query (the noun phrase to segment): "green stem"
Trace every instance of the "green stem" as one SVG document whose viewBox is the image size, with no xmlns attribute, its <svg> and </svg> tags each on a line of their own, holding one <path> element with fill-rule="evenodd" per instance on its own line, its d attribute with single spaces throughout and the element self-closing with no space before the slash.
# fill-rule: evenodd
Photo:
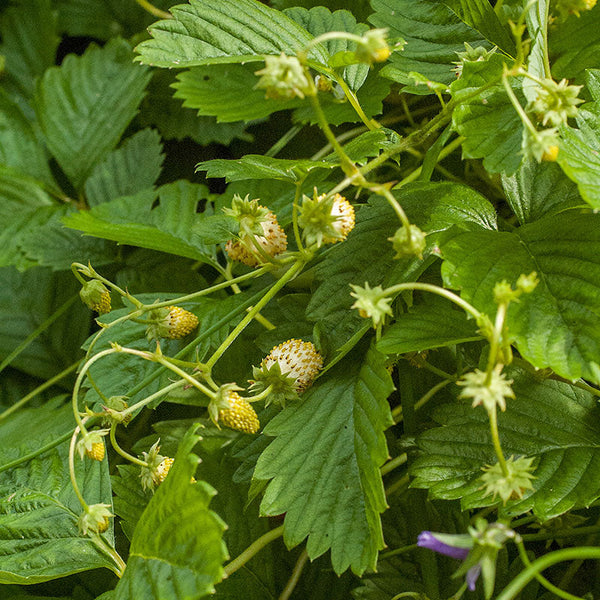
<svg viewBox="0 0 600 600">
<path fill-rule="evenodd" d="M 154 16 L 161 19 L 171 19 L 174 17 L 170 13 L 163 11 L 159 9 L 153 5 L 147 0 L 135 0 L 142 8 Z"/>
<path fill-rule="evenodd" d="M 75 429 L 71 437 L 71 440 L 69 448 L 68 464 L 69 468 L 69 474 L 72 487 L 83 509 L 87 512 L 89 511 L 89 507 L 82 495 L 77 483 L 76 479 L 74 462 L 75 446 L 78 435 L 80 431 L 80 427 L 78 425 Z M 83 420 L 87 422 L 87 418 Z"/>
<path fill-rule="evenodd" d="M 382 126 L 374 120 L 369 118 L 364 111 L 356 95 L 349 87 L 346 82 L 340 74 L 334 71 L 333 76 L 334 74 L 335 79 L 353 108 L 361 120 L 369 130 L 378 130 Z"/>
<path fill-rule="evenodd" d="M 105 278 L 95 271 L 90 265 L 86 266 L 80 263 L 72 263 L 71 269 L 75 275 L 77 269 L 89 277 L 100 281 L 118 293 L 123 297 L 128 299 L 138 309 L 144 305 L 140 301 L 126 291 L 121 288 L 111 281 Z"/>
<path fill-rule="evenodd" d="M 409 477 L 408 473 L 407 473 L 386 488 L 385 489 L 385 493 L 386 497 L 391 496 L 399 490 L 404 490 L 408 488 L 409 481 Z"/>
<path fill-rule="evenodd" d="M 277 293 L 302 269 L 304 265 L 303 261 L 296 261 L 288 270 L 268 291 L 252 308 L 215 351 L 211 357 L 206 363 L 207 370 L 210 371 L 215 364 L 227 349 L 251 321 L 256 313 L 260 312 Z"/>
<path fill-rule="evenodd" d="M 525 127 L 533 137 L 537 137 L 537 131 L 514 93 L 508 79 L 509 72 L 505 70 L 502 76 L 502 82 L 509 99 L 519 116 Z"/>
<path fill-rule="evenodd" d="M 272 389 L 272 385 L 270 385 L 257 395 L 246 398 L 245 399 L 249 402 L 251 403 L 263 400 L 265 398 L 271 393 Z"/>
<path fill-rule="evenodd" d="M 81 359 L 74 363 L 59 373 L 36 388 L 0 414 L 0 422 L 1 422 L 13 413 L 22 407 L 39 394 L 59 381 L 69 374 L 76 370 L 81 363 Z"/>
<path fill-rule="evenodd" d="M 595 535 L 600 533 L 600 525 L 591 525 L 593 526 L 582 527 L 571 529 L 567 529 L 560 531 L 554 531 L 546 533 L 528 534 L 522 534 L 521 537 L 524 542 L 533 542 L 558 539 L 561 538 L 567 538 L 591 535 Z"/>
<path fill-rule="evenodd" d="M 414 406 L 414 411 L 418 410 L 430 400 L 437 392 L 450 383 L 454 382 L 454 379 L 448 379 L 438 383 L 433 387 L 416 402 Z M 395 424 L 399 423 L 402 419 L 402 405 L 400 405 L 392 411 L 392 416 L 394 419 Z"/>
<path fill-rule="evenodd" d="M 380 470 L 382 476 L 390 472 L 396 468 L 403 465 L 407 462 L 407 454 L 403 453 L 383 465 Z"/>
<path fill-rule="evenodd" d="M 303 125 L 294 125 L 270 148 L 265 152 L 265 156 L 270 157 L 274 157 L 303 129 Z"/>
<path fill-rule="evenodd" d="M 410 228 L 410 222 L 403 208 L 389 189 L 385 184 L 380 184 L 366 183 L 366 184 L 372 192 L 384 197 L 388 202 L 395 212 L 403 226 L 408 229 Z"/>
<path fill-rule="evenodd" d="M 533 562 L 515 578 L 511 582 L 501 593 L 496 600 L 513 600 L 523 588 L 543 570 L 555 564 L 569 560 L 586 559 L 591 559 L 600 560 L 600 547 L 590 547 L 583 546 L 563 549 L 546 554 Z"/>
<path fill-rule="evenodd" d="M 122 577 L 126 567 L 126 564 L 122 558 L 114 548 L 108 544 L 104 537 L 98 534 L 96 534 L 91 538 L 98 548 L 113 560 L 116 567 L 111 569 L 120 579 Z"/>
<path fill-rule="evenodd" d="M 284 589 L 280 595 L 278 600 L 289 600 L 297 584 L 309 557 L 306 549 L 304 549 L 298 558 L 291 575 Z"/>
<path fill-rule="evenodd" d="M 147 463 L 130 454 L 120 447 L 116 438 L 116 431 L 117 423 L 112 423 L 110 430 L 110 440 L 113 447 L 116 452 L 124 458 L 132 463 L 142 467 L 148 467 Z"/>
<path fill-rule="evenodd" d="M 415 550 L 418 548 L 417 544 L 413 544 L 405 546 L 386 552 L 379 554 L 379 560 L 385 560 L 395 556 L 404 554 Z"/>
<path fill-rule="evenodd" d="M 162 396 L 177 388 L 185 385 L 185 380 L 181 379 L 161 389 L 142 400 L 136 403 L 121 411 L 121 416 L 126 416 L 132 414 L 153 401 Z"/>
<path fill-rule="evenodd" d="M 417 290 L 430 292 L 441 296 L 451 301 L 471 315 L 477 320 L 481 319 L 483 315 L 473 306 L 457 295 L 444 288 L 431 284 L 416 282 L 405 283 L 397 284 L 386 289 L 386 295 L 393 295 L 403 291 Z"/>
<path fill-rule="evenodd" d="M 0 373 L 24 350 L 40 335 L 45 331 L 61 316 L 68 310 L 78 297 L 78 293 L 69 299 L 30 334 L 0 363 Z"/>
<path fill-rule="evenodd" d="M 269 531 L 255 541 L 236 558 L 223 567 L 224 573 L 226 577 L 228 577 L 244 565 L 260 551 L 271 542 L 283 535 L 284 527 L 282 524 L 281 526 Z"/>
<path fill-rule="evenodd" d="M 554 585 L 539 573 L 535 573 L 535 579 L 545 588 L 560 598 L 567 600 L 584 600 L 579 597 L 562 590 Z M 527 555 L 523 542 L 519 540 L 515 541 L 521 559 L 526 568 L 531 567 L 532 564 Z"/>
<path fill-rule="evenodd" d="M 493 408 L 488 411 L 488 414 L 490 426 L 490 431 L 495 452 L 503 474 L 505 478 L 510 475 L 500 442 L 497 419 L 497 406 L 494 404 Z"/>
<path fill-rule="evenodd" d="M 295 194 L 293 202 L 292 222 L 294 235 L 299 252 L 302 253 L 304 252 L 304 248 L 299 228 L 298 220 L 299 212 L 299 203 L 301 192 L 302 185 L 304 182 L 304 177 L 302 180 L 297 182 L 296 185 Z"/>
<path fill-rule="evenodd" d="M 74 417 L 80 430 L 84 439 L 88 434 L 88 433 L 85 427 L 84 422 L 81 418 L 79 411 L 79 405 L 78 400 L 79 390 L 87 371 L 96 361 L 108 355 L 116 353 L 118 351 L 112 347 L 96 354 L 86 362 L 79 373 L 75 383 L 72 395 L 72 405 Z"/>
<path fill-rule="evenodd" d="M 486 370 L 485 386 L 489 386 L 493 376 L 494 370 L 501 366 L 498 362 L 498 357 L 502 336 L 502 332 L 507 311 L 508 305 L 507 303 L 501 303 L 498 307 L 495 320 L 494 328 L 490 345 Z"/>
</svg>

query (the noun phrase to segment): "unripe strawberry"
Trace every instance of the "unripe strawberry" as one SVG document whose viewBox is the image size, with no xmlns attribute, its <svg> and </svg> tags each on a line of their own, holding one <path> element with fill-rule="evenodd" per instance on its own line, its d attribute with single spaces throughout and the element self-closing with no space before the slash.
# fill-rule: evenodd
<svg viewBox="0 0 600 600">
<path fill-rule="evenodd" d="M 547 148 L 547 150 L 543 152 L 541 160 L 547 162 L 556 162 L 558 157 L 559 149 L 558 145 L 554 145 Z"/>
<path fill-rule="evenodd" d="M 174 462 L 174 458 L 169 457 L 165 457 L 155 470 L 153 479 L 155 484 L 158 485 L 163 482 L 166 478 Z"/>
<path fill-rule="evenodd" d="M 170 306 L 167 320 L 169 328 L 168 338 L 175 339 L 183 338 L 197 328 L 198 324 L 198 317 L 192 313 L 186 310 L 176 306 Z"/>
<path fill-rule="evenodd" d="M 348 234 L 355 227 L 355 212 L 353 206 L 344 197 L 339 194 L 335 194 L 331 211 L 331 215 L 337 219 L 330 225 L 335 229 L 340 237 L 333 237 L 323 236 L 323 243 L 333 243 L 345 240 Z M 319 198 L 325 198 L 324 194 Z"/>
<path fill-rule="evenodd" d="M 103 441 L 98 442 L 93 442 L 90 450 L 86 449 L 85 453 L 87 457 L 93 460 L 102 461 L 105 455 L 105 446 Z"/>
<path fill-rule="evenodd" d="M 218 416 L 219 422 L 232 429 L 252 434 L 256 433 L 260 428 L 260 423 L 257 415 L 251 404 L 234 391 L 229 391 L 227 395 L 227 399 L 229 403 L 229 408 L 219 409 Z"/>
<path fill-rule="evenodd" d="M 102 315 L 111 311 L 111 297 L 108 288 L 101 282 L 97 280 L 92 280 L 85 283 L 80 291 L 80 296 L 83 302 L 91 309 Z"/>
<path fill-rule="evenodd" d="M 265 217 L 264 221 L 259 223 L 264 235 L 250 235 L 240 231 L 240 240 L 235 241 L 231 240 L 226 244 L 226 251 L 231 259 L 242 263 L 252 267 L 258 266 L 260 263 L 255 254 L 259 255 L 256 244 L 268 255 L 273 257 L 283 252 L 287 249 L 287 237 L 284 231 L 277 222 L 277 218 L 272 212 L 268 212 Z"/>
<path fill-rule="evenodd" d="M 276 362 L 282 374 L 295 381 L 294 386 L 296 392 L 300 393 L 310 386 L 321 368 L 323 364 L 323 358 L 312 343 L 303 341 L 299 339 L 291 339 L 273 348 L 269 354 L 263 361 L 263 365 L 268 371 Z"/>
</svg>

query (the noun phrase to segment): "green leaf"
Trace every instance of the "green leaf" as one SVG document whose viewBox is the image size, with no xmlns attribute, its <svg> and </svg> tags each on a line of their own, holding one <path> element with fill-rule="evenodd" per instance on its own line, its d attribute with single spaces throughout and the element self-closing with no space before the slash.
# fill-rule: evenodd
<svg viewBox="0 0 600 600">
<path fill-rule="evenodd" d="M 53 179 L 48 166 L 46 151 L 37 136 L 30 122 L 19 107 L 4 91 L 0 89 L 0 164 L 13 168 L 17 171 L 48 184 L 53 185 Z"/>
<path fill-rule="evenodd" d="M 155 192 L 149 189 L 134 196 L 121 198 L 98 205 L 89 211 L 74 213 L 62 219 L 67 226 L 93 236 L 115 241 L 121 244 L 127 244 L 178 255 L 206 262 L 213 262 L 213 251 L 205 245 L 194 232 L 194 224 L 202 219 L 203 215 L 197 213 L 198 203 L 207 197 L 208 189 L 204 186 L 182 180 L 162 186 Z M 160 202 L 154 206 L 157 194 Z"/>
<path fill-rule="evenodd" d="M 600 413 L 596 401 L 589 393 L 557 381 L 542 381 L 514 368 L 509 374 L 514 380 L 513 388 L 516 398 L 509 401 L 507 411 L 498 415 L 500 437 L 505 456 L 525 456 L 537 458 L 533 490 L 525 493 L 524 499 L 510 501 L 506 508 L 509 514 L 516 515 L 531 511 L 543 521 L 573 509 L 588 507 L 600 496 L 600 485 L 593 475 L 599 467 Z M 431 498 L 461 499 L 462 508 L 473 508 L 493 504 L 491 497 L 484 498 L 479 478 L 482 465 L 496 462 L 489 431 L 489 422 L 486 412 L 479 408 L 473 409 L 469 402 L 459 401 L 446 404 L 435 412 L 434 417 L 441 426 L 429 430 L 417 438 L 421 454 L 410 470 L 414 478 L 412 486 L 428 488 Z"/>
<path fill-rule="evenodd" d="M 308 44 L 312 38 L 308 32 L 287 16 L 254 0 L 214 0 L 210 6 L 200 0 L 190 0 L 189 5 L 178 5 L 170 9 L 173 19 L 158 21 L 149 28 L 152 39 L 143 42 L 136 47 L 139 62 L 153 66 L 166 67 L 186 67 L 220 63 L 244 62 L 262 60 L 264 55 L 278 55 L 282 52 L 288 55 L 294 55 Z M 308 55 L 322 64 L 327 64 L 327 53 L 322 46 L 316 45 Z"/>
<path fill-rule="evenodd" d="M 130 464 L 124 464 L 122 465 L 117 465 L 118 472 L 111 476 L 112 487 L 114 494 L 114 513 L 120 518 L 119 523 L 123 531 L 130 541 L 133 537 L 134 530 L 148 503 L 152 497 L 152 491 L 142 489 L 140 475 L 140 467 Z"/>
<path fill-rule="evenodd" d="M 91 538 L 80 535 L 76 521 L 82 509 L 71 485 L 68 470 L 68 441 L 51 450 L 0 474 L 0 551 L 3 557 L 0 569 L 0 583 L 32 584 L 99 567 L 116 568 L 105 552 L 95 544 Z M 42 407 L 22 410 L 5 421 L 0 429 L 0 466 L 36 451 L 40 446 L 73 429 L 75 425 L 70 404 L 64 404 L 64 397 L 58 397 Z M 89 504 L 111 503 L 111 492 L 107 461 L 77 460 L 75 465 L 77 479 L 83 496 Z M 102 536 L 109 547 L 114 545 L 112 527 Z"/>
<path fill-rule="evenodd" d="M 550 51 L 553 77 L 557 80 L 565 78 L 577 84 L 584 84 L 585 69 L 600 68 L 600 6 L 596 6 L 592 11 L 582 11 L 579 17 L 571 16 L 563 23 L 558 24 L 549 37 Z"/>
<path fill-rule="evenodd" d="M 0 166 L 0 221 L 6 226 L 10 223 L 24 214 L 45 206 L 51 206 L 53 201 L 43 188 L 38 181 L 15 170 L 7 167 Z"/>
<path fill-rule="evenodd" d="M 285 14 L 301 25 L 305 29 L 316 37 L 331 31 L 340 31 L 352 33 L 359 36 L 369 29 L 367 25 L 358 23 L 352 13 L 347 10 L 338 10 L 333 12 L 322 6 L 316 6 L 309 11 L 303 8 L 291 8 L 285 11 Z M 346 67 L 342 73 L 344 79 L 354 91 L 358 90 L 364 82 L 369 72 L 369 64 L 354 64 Z M 327 50 L 328 54 L 332 57 L 339 53 L 356 51 L 357 44 L 349 40 L 337 38 L 323 43 Z"/>
<path fill-rule="evenodd" d="M 0 22 L 0 36 L 2 40 L 0 47 L 0 54 L 4 55 L 6 62 L 6 72 L 17 84 L 24 96 L 31 97 L 34 91 L 36 78 L 42 75 L 47 68 L 55 64 L 55 59 L 59 38 L 56 33 L 56 18 L 51 6 L 50 0 L 21 0 L 8 8 L 2 15 Z"/>
<path fill-rule="evenodd" d="M 365 355 L 358 353 L 320 380 L 304 394 L 301 402 L 287 408 L 270 422 L 263 433 L 276 437 L 260 457 L 254 475 L 256 480 L 270 480 L 261 503 L 261 515 L 277 515 L 285 512 L 284 541 L 291 548 L 307 538 L 307 552 L 314 559 L 331 548 L 333 569 L 338 575 L 350 568 L 359 576 L 368 568 L 375 568 L 378 550 L 384 547 L 379 514 L 387 507 L 379 468 L 388 457 L 384 430 L 393 423 L 386 399 L 394 388 L 380 355 L 370 349 Z"/>
<path fill-rule="evenodd" d="M 80 286 L 71 273 L 53 273 L 48 269 L 36 268 L 20 274 L 13 268 L 2 268 L 0 272 L 0 321 L 3 325 L 0 331 L 0 360 L 7 356 L 48 318 L 66 302 L 76 298 Z M 11 363 L 13 367 L 40 378 L 49 379 L 80 358 L 80 346 L 88 335 L 90 323 L 90 311 L 77 300 L 64 315 L 58 318 L 45 332 L 40 335 Z"/>
<path fill-rule="evenodd" d="M 285 100 L 267 99 L 263 90 L 255 88 L 258 78 L 254 73 L 258 70 L 257 65 L 235 65 L 224 65 L 197 67 L 178 74 L 177 81 L 173 86 L 176 90 L 174 97 L 184 100 L 183 107 L 198 109 L 198 116 L 216 116 L 218 122 L 248 121 L 266 117 L 274 112 L 297 107 L 303 103 L 300 99 Z"/>
<path fill-rule="evenodd" d="M 390 58 L 390 64 L 383 69 L 382 75 L 407 86 L 404 90 L 412 93 L 423 94 L 432 93 L 423 86 L 413 86 L 409 72 L 417 72 L 431 80 L 449 84 L 455 79 L 455 74 L 452 70 L 457 59 L 457 52 L 465 51 L 464 42 L 474 47 L 483 46 L 490 47 L 489 43 L 480 32 L 463 22 L 445 3 L 434 0 L 372 0 L 371 4 L 375 12 L 369 19 L 375 27 L 389 28 L 390 37 L 402 37 L 408 42 L 402 51 L 394 52 Z"/>
<path fill-rule="evenodd" d="M 546 48 L 546 35 L 548 26 L 549 12 L 549 0 L 542 0 L 530 6 L 526 16 L 527 27 L 531 40 L 531 47 L 527 62 L 527 70 L 530 74 L 544 80 L 546 75 L 546 71 L 544 63 L 544 55 Z M 532 80 L 526 77 L 523 81 L 523 93 L 529 102 L 534 102 L 538 94 L 538 85 Z"/>
<path fill-rule="evenodd" d="M 222 539 L 225 525 L 217 515 L 207 508 L 215 491 L 211 486 L 202 481 L 191 483 L 199 458 L 191 453 L 199 438 L 193 427 L 182 441 L 167 479 L 159 486 L 139 520 L 134 532 L 127 567 L 115 590 L 114 600 L 133 600 L 156 597 L 162 600 L 198 599 L 214 592 L 214 584 L 223 578 L 222 564 L 227 556 Z"/>
<path fill-rule="evenodd" d="M 148 93 L 144 99 L 141 106 L 140 120 L 143 125 L 151 125 L 157 127 L 164 139 L 179 139 L 190 138 L 203 146 L 215 142 L 225 145 L 230 144 L 233 139 L 238 138 L 249 142 L 253 140 L 252 134 L 246 133 L 246 123 L 241 121 L 230 123 L 218 123 L 214 117 L 206 117 L 198 116 L 196 111 L 183 107 L 182 102 L 173 97 L 171 86 L 175 83 L 174 73 L 168 70 L 155 70 L 148 89 Z M 214 83 L 219 79 L 215 78 Z"/>
<path fill-rule="evenodd" d="M 560 131 L 561 139 L 558 161 L 561 167 L 568 177 L 576 183 L 582 197 L 591 207 L 596 209 L 600 208 L 600 185 L 599 181 L 600 171 L 600 127 L 598 123 L 600 116 L 600 102 L 598 101 L 578 110 L 577 121 L 579 129 L 563 126 Z"/>
<path fill-rule="evenodd" d="M 239 230 L 239 221 L 231 216 L 218 214 L 209 216 L 194 225 L 194 233 L 205 244 L 215 244 L 224 243 L 231 239 Z"/>
<path fill-rule="evenodd" d="M 345 9 L 350 12 L 360 21 L 365 21 L 368 16 L 372 11 L 368 0 L 328 0 L 327 5 L 330 10 Z M 323 0 L 272 0 L 271 5 L 275 8 L 282 10 L 297 7 L 301 7 L 309 9 L 319 6 Z"/>
<path fill-rule="evenodd" d="M 491 43 L 511 55 L 515 55 L 516 49 L 513 37 L 510 32 L 509 28 L 501 23 L 494 9 L 488 0 L 442 0 L 464 23 L 477 30 Z"/>
<path fill-rule="evenodd" d="M 577 188 L 574 183 L 567 178 L 558 165 L 547 162 L 538 163 L 535 159 L 525 159 L 516 173 L 509 177 L 502 175 L 502 185 L 509 203 L 521 224 L 534 221 L 546 215 L 555 214 L 582 204 Z"/>
<path fill-rule="evenodd" d="M 407 312 L 396 317 L 394 323 L 387 329 L 377 345 L 377 349 L 381 352 L 389 354 L 400 354 L 453 345 L 481 339 L 477 332 L 477 326 L 473 319 L 468 320 L 463 311 L 454 309 L 448 301 L 439 300 L 416 305 Z"/>
<path fill-rule="evenodd" d="M 92 206 L 124 196 L 130 196 L 152 187 L 160 175 L 163 160 L 162 145 L 158 133 L 151 129 L 145 129 L 128 138 L 119 149 L 115 150 L 106 156 L 103 161 L 96 165 L 89 178 L 85 183 L 85 193 L 88 204 Z"/>
<path fill-rule="evenodd" d="M 518 303 L 512 303 L 508 308 L 507 323 L 509 334 L 522 356 L 538 368 L 550 367 L 558 374 L 572 381 L 582 377 L 600 382 L 600 313 L 597 300 L 600 287 L 600 215 L 572 212 L 546 217 L 509 233 L 488 231 L 460 233 L 442 245 L 442 255 L 445 260 L 442 269 L 445 284 L 449 287 L 461 290 L 462 297 L 481 310 L 492 316 L 497 312 L 493 296 L 494 285 L 504 279 L 513 285 L 519 276 L 535 271 L 540 281 L 532 293 L 521 296 Z"/>
<path fill-rule="evenodd" d="M 483 165 L 490 173 L 503 173 L 508 176 L 512 175 L 519 167 L 522 160 L 523 125 L 501 82 L 502 71 L 505 60 L 499 54 L 494 54 L 486 61 L 471 61 L 464 64 L 461 77 L 450 86 L 452 97 L 459 103 L 453 112 L 452 116 L 454 129 L 467 139 L 463 142 L 463 157 L 468 158 L 483 158 Z M 521 78 L 510 78 L 511 85 L 521 104 L 525 104 L 521 88 Z M 481 86 L 487 86 L 482 92 L 476 93 Z"/>
<path fill-rule="evenodd" d="M 300 181 L 311 171 L 315 169 L 332 169 L 340 165 L 339 156 L 332 154 L 319 161 L 304 159 L 282 159 L 259 155 L 247 155 L 235 160 L 218 159 L 202 162 L 197 165 L 197 170 L 207 170 L 207 177 L 225 177 L 227 182 L 251 179 L 272 179 L 294 183 Z M 365 163 L 367 158 L 378 156 L 380 150 L 391 143 L 389 138 L 394 139 L 398 136 L 392 131 L 381 128 L 375 131 L 370 131 L 363 134 L 344 146 L 344 150 L 351 160 L 360 163 Z"/>
<path fill-rule="evenodd" d="M 114 148 L 125 129 L 136 113 L 150 76 L 147 70 L 131 63 L 132 55 L 129 45 L 123 40 L 113 39 L 103 49 L 92 44 L 81 57 L 71 54 L 67 56 L 60 67 L 53 67 L 47 70 L 38 85 L 35 98 L 36 113 L 47 140 L 47 145 L 74 186 L 79 190 L 95 166 Z"/>
</svg>

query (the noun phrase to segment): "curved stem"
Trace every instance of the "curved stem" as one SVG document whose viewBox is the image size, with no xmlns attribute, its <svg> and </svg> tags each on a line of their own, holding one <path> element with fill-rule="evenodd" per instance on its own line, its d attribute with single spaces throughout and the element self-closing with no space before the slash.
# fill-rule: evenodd
<svg viewBox="0 0 600 600">
<path fill-rule="evenodd" d="M 142 8 L 151 14 L 161 19 L 171 19 L 174 17 L 170 13 L 163 11 L 159 9 L 153 5 L 147 0 L 135 0 Z"/>
<path fill-rule="evenodd" d="M 78 425 L 75 429 L 71 437 L 71 440 L 69 448 L 68 464 L 69 468 L 69 474 L 72 487 L 82 507 L 86 513 L 89 509 L 89 506 L 84 499 L 78 486 L 76 479 L 74 462 L 75 446 L 78 435 L 80 431 L 80 427 Z M 84 421 L 88 421 L 87 417 Z"/>
<path fill-rule="evenodd" d="M 356 95 L 349 87 L 346 82 L 340 74 L 334 71 L 334 76 L 336 81 L 361 120 L 369 130 L 376 130 L 382 127 L 381 125 L 373 119 L 369 118 L 364 111 Z"/>
<path fill-rule="evenodd" d="M 124 458 L 130 462 L 139 466 L 144 467 L 148 467 L 148 464 L 144 461 L 130 454 L 120 447 L 116 438 L 116 430 L 117 424 L 113 422 L 110 429 L 110 438 L 111 444 L 116 452 Z"/>
<path fill-rule="evenodd" d="M 61 316 L 67 311 L 79 296 L 76 294 L 70 298 L 31 333 L 0 363 L 0 373 L 24 350 L 40 335 L 45 331 Z"/>
<path fill-rule="evenodd" d="M 121 411 L 121 416 L 126 416 L 132 414 L 153 401 L 162 396 L 177 388 L 185 385 L 185 380 L 181 379 L 161 389 L 140 401 L 136 403 Z"/>
<path fill-rule="evenodd" d="M 545 588 L 557 596 L 566 600 L 584 600 L 579 597 L 562 590 L 554 585 L 539 573 L 535 573 L 536 580 Z M 515 540 L 516 545 L 521 559 L 525 567 L 531 567 L 532 564 L 527 555 L 523 542 L 519 540 Z"/>
<path fill-rule="evenodd" d="M 546 554 L 533 562 L 514 579 L 511 582 L 501 593 L 496 600 L 512 600 L 517 597 L 518 593 L 539 573 L 545 569 L 555 564 L 569 560 L 586 559 L 600 560 L 600 547 L 589 547 L 584 546 L 562 549 Z"/>
<path fill-rule="evenodd" d="M 81 359 L 74 363 L 30 392 L 3 412 L 0 415 L 0 422 L 1 422 L 13 413 L 22 407 L 39 394 L 59 381 L 69 374 L 76 370 L 81 363 Z"/>
<path fill-rule="evenodd" d="M 261 550 L 271 542 L 283 535 L 284 526 L 282 525 L 269 531 L 256 540 L 237 557 L 226 565 L 224 567 L 225 576 L 229 576 L 243 566 Z"/>
<path fill-rule="evenodd" d="M 267 397 L 271 392 L 273 387 L 274 386 L 270 385 L 257 395 L 246 398 L 245 398 L 249 403 L 260 401 Z"/>
<path fill-rule="evenodd" d="M 306 549 L 304 549 L 298 558 L 291 575 L 284 589 L 280 595 L 278 600 L 289 600 L 297 584 L 308 559 L 308 553 Z"/>
<path fill-rule="evenodd" d="M 433 387 L 426 393 L 415 403 L 414 408 L 415 411 L 419 409 L 424 405 L 440 390 L 447 385 L 456 380 L 454 379 L 447 379 L 440 382 Z M 395 424 L 399 423 L 402 419 L 402 406 L 400 405 L 392 411 L 392 416 L 394 419 Z"/>
<path fill-rule="evenodd" d="M 120 578 L 122 577 L 126 567 L 126 564 L 115 548 L 109 545 L 104 537 L 99 534 L 94 534 L 91 538 L 98 548 L 110 557 L 115 562 L 115 568 L 110 569 Z"/>
<path fill-rule="evenodd" d="M 392 557 L 410 552 L 418 548 L 417 544 L 412 544 L 382 553 L 379 556 L 379 560 L 385 560 Z"/>
</svg>

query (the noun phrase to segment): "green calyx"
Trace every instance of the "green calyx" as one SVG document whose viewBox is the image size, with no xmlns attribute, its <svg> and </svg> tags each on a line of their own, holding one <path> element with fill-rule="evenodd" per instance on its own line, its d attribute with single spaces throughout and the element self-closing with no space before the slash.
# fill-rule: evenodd
<svg viewBox="0 0 600 600">
<path fill-rule="evenodd" d="M 219 412 L 222 410 L 228 410 L 230 407 L 230 396 L 232 392 L 242 391 L 242 388 L 235 383 L 229 383 L 221 385 L 214 398 L 212 398 L 208 406 L 209 417 L 214 424 L 217 424 L 219 419 Z"/>
<path fill-rule="evenodd" d="M 141 467 L 140 475 L 142 488 L 145 490 L 153 490 L 157 484 L 157 479 L 158 469 L 165 457 L 159 453 L 160 447 L 158 439 L 151 447 L 148 452 L 142 452 L 142 460 L 148 464 L 145 466 Z"/>
<path fill-rule="evenodd" d="M 422 260 L 423 252 L 426 247 L 426 234 L 420 228 L 415 225 L 411 224 L 408 228 L 404 226 L 400 227 L 395 233 L 393 237 L 388 240 L 392 242 L 393 247 L 396 252 L 395 259 L 405 258 L 415 256 Z"/>
<path fill-rule="evenodd" d="M 78 527 L 83 536 L 89 533 L 103 533 L 108 529 L 109 519 L 115 515 L 109 510 L 111 508 L 109 504 L 95 504 L 87 507 L 77 520 Z"/>
<path fill-rule="evenodd" d="M 254 73 L 261 76 L 254 88 L 265 89 L 267 98 L 278 99 L 290 99 L 296 97 L 302 98 L 312 93 L 311 84 L 300 61 L 294 56 L 287 56 L 283 52 L 279 55 L 275 55 L 265 56 L 265 68 Z"/>
<path fill-rule="evenodd" d="M 303 237 L 308 247 L 315 245 L 320 248 L 326 239 L 342 240 L 343 236 L 335 226 L 339 218 L 332 213 L 335 196 L 318 195 L 316 188 L 312 198 L 303 195 L 303 201 L 298 219 L 298 223 L 303 230 Z"/>
<path fill-rule="evenodd" d="M 567 122 L 568 118 L 576 116 L 577 112 L 577 105 L 584 101 L 577 96 L 584 86 L 575 85 L 571 85 L 564 79 L 557 83 L 553 80 L 549 78 L 542 80 L 542 85 L 537 90 L 537 98 L 530 104 L 529 108 L 538 118 L 545 127 L 548 123 L 555 128 Z"/>
<path fill-rule="evenodd" d="M 260 367 L 253 367 L 253 380 L 250 389 L 252 392 L 258 394 L 270 387 L 271 389 L 265 400 L 265 407 L 272 403 L 281 405 L 283 407 L 287 401 L 300 399 L 296 389 L 296 379 L 291 375 L 282 373 L 279 363 L 275 362 L 269 367 L 263 362 Z"/>
<path fill-rule="evenodd" d="M 511 499 L 518 499 L 522 498 L 525 491 L 533 488 L 532 479 L 534 479 L 533 470 L 533 464 L 534 458 L 522 457 L 517 458 L 511 457 L 506 461 L 507 474 L 503 471 L 502 466 L 498 463 L 484 467 L 484 473 L 480 478 L 483 483 L 486 495 L 490 495 L 494 498 L 499 495 L 505 505 Z"/>
<path fill-rule="evenodd" d="M 159 308 L 150 310 L 148 314 L 148 320 L 149 322 L 146 329 L 146 336 L 149 341 L 155 339 L 168 338 L 171 330 L 171 324 L 169 319 L 170 309 L 166 307 Z"/>
<path fill-rule="evenodd" d="M 486 411 L 490 412 L 494 410 L 497 405 L 503 412 L 506 408 L 506 398 L 515 398 L 511 385 L 513 380 L 508 380 L 503 373 L 493 371 L 488 382 L 488 374 L 478 369 L 465 374 L 456 384 L 463 387 L 460 398 L 473 398 L 472 407 L 483 405 Z"/>
<path fill-rule="evenodd" d="M 360 316 L 364 318 L 371 318 L 373 321 L 373 328 L 379 328 L 384 322 L 386 315 L 393 316 L 391 305 L 393 298 L 387 296 L 385 291 L 380 285 L 370 289 L 369 283 L 365 283 L 365 287 L 350 285 L 353 291 L 350 295 L 357 299 L 351 307 L 358 309 Z"/>
<path fill-rule="evenodd" d="M 249 194 L 242 199 L 238 194 L 234 194 L 231 204 L 231 208 L 224 208 L 223 211 L 226 215 L 234 217 L 240 223 L 240 231 L 247 235 L 250 234 L 264 236 L 264 231 L 260 224 L 269 221 L 269 209 L 260 205 L 258 199 L 249 200 Z"/>
</svg>

